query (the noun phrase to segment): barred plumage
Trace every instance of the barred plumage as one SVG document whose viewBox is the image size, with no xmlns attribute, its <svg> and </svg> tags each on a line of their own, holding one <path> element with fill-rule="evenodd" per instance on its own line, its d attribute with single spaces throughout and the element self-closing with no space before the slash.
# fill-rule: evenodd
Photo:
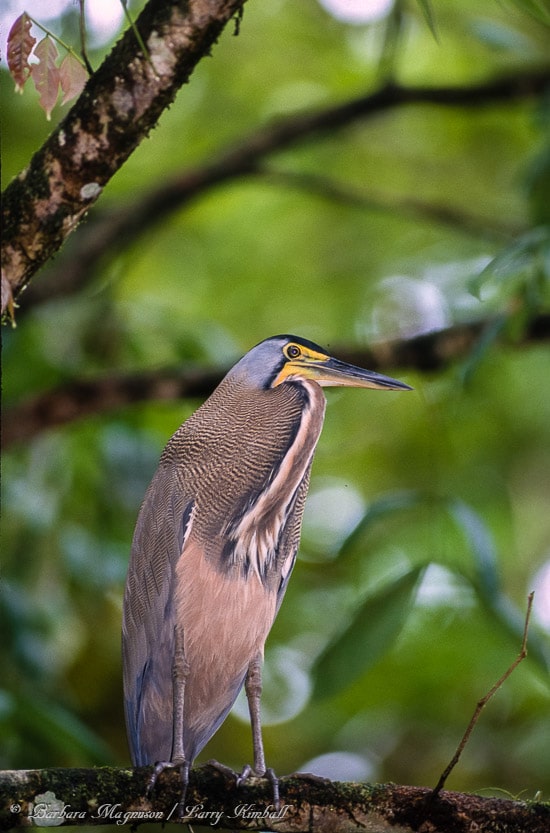
<svg viewBox="0 0 550 833">
<path fill-rule="evenodd" d="M 258 344 L 232 369 L 207 401 L 182 425 L 167 444 L 143 502 L 136 525 L 124 601 L 123 652 L 126 721 L 133 764 L 180 765 L 184 782 L 191 763 L 225 718 L 248 675 L 255 683 L 247 687 L 253 725 L 255 770 L 265 771 L 259 723 L 259 665 L 266 639 L 284 594 L 295 561 L 313 454 L 323 425 L 325 401 L 320 385 L 335 384 L 383 388 L 408 388 L 400 382 L 335 361 L 313 343 L 291 336 L 278 336 Z"/>
</svg>

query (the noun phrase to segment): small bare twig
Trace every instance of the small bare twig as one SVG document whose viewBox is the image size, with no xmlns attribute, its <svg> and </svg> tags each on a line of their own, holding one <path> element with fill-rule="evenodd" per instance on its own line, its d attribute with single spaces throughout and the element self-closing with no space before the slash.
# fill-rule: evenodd
<svg viewBox="0 0 550 833">
<path fill-rule="evenodd" d="M 444 786 L 448 777 L 458 762 L 476 724 L 484 707 L 497 691 L 511 675 L 516 668 L 527 655 L 527 644 L 528 632 L 534 596 L 533 590 L 528 596 L 528 601 L 522 640 L 521 649 L 517 657 L 485 696 L 480 699 L 477 704 L 473 715 L 452 759 L 441 775 L 438 782 L 431 795 L 430 799 L 434 798 L 440 793 Z"/>
<path fill-rule="evenodd" d="M 150 53 L 145 44 L 138 28 L 128 8 L 128 0 L 120 0 L 124 13 L 126 19 L 135 36 L 137 43 L 143 54 L 152 66 L 155 75 L 158 75 L 151 59 Z"/>
<path fill-rule="evenodd" d="M 80 48 L 80 53 L 89 75 L 92 75 L 94 71 L 87 53 L 87 35 L 86 28 L 85 5 L 85 0 L 79 0 L 79 5 L 80 9 L 79 14 Z"/>
</svg>

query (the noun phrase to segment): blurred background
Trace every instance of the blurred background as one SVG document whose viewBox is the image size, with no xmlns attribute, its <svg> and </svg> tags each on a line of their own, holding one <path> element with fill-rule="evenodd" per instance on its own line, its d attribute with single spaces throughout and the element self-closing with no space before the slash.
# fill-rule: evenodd
<svg viewBox="0 0 550 833">
<path fill-rule="evenodd" d="M 512 662 L 520 648 L 528 591 L 536 590 L 527 658 L 488 704 L 448 787 L 526 797 L 550 795 L 550 367 L 547 341 L 526 338 L 532 323 L 550 312 L 550 92 L 471 106 L 411 103 L 383 110 L 269 154 L 255 172 L 201 191 L 164 217 L 105 251 L 87 271 L 87 234 L 103 219 L 127 214 L 150 192 L 253 136 L 264 125 L 361 97 L 389 80 L 408 86 L 464 87 L 550 65 L 550 7 L 548 3 L 447 0 L 441 3 L 325 0 L 249 0 L 236 38 L 231 26 L 151 134 L 117 174 L 67 247 L 20 299 L 16 328 L 3 331 L 3 420 L 30 398 L 55 392 L 59 386 L 144 371 L 222 372 L 255 343 L 274 333 L 297 333 L 341 354 L 400 340 L 471 322 L 481 322 L 477 341 L 434 370 L 384 365 L 383 370 L 415 386 L 410 394 L 330 390 L 324 431 L 316 455 L 299 559 L 266 653 L 263 707 L 267 762 L 281 774 L 304 768 L 335 778 L 433 785 L 451 757 L 477 702 Z M 95 414 L 50 428 L 46 418 L 4 446 L 2 458 L 2 556 L 0 677 L 0 767 L 9 768 L 129 764 L 122 708 L 120 641 L 121 602 L 130 544 L 139 505 L 165 442 L 201 400 L 167 398 L 113 407 L 102 401 Z M 23 168 L 51 129 L 29 84 L 19 97 L 2 63 L 3 186 Z M 240 769 L 252 757 L 245 703 L 241 701 L 202 754 Z M 96 68 L 125 24 L 118 4 L 88 2 L 88 51 Z M 26 11 L 70 44 L 78 46 L 78 7 L 49 0 Z M 83 272 L 64 294 L 55 294 L 72 256 Z M 25 5 L 4 4 L 2 54 L 8 29 Z M 46 298 L 31 295 L 43 280 Z M 67 111 L 58 105 L 53 123 Z"/>
</svg>

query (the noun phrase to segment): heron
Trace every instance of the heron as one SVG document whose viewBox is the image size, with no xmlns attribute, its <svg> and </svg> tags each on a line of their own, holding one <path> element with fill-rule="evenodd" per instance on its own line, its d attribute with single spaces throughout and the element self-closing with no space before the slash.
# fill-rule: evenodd
<svg viewBox="0 0 550 833">
<path fill-rule="evenodd" d="M 291 335 L 278 335 L 260 342 L 237 362 L 206 401 L 183 423 L 168 442 L 141 505 L 134 534 L 124 596 L 122 638 L 125 717 L 133 766 L 155 765 L 149 788 L 165 768 L 179 768 L 183 787 L 181 809 L 193 761 L 226 718 L 244 684 L 252 729 L 253 766 L 246 766 L 240 776 L 272 776 L 276 791 L 275 774 L 266 768 L 260 718 L 261 672 L 265 642 L 283 599 L 295 563 L 313 456 L 322 429 L 326 401 L 321 387 L 342 386 L 388 390 L 410 390 L 409 386 L 392 378 L 338 360 L 312 341 Z"/>
</svg>

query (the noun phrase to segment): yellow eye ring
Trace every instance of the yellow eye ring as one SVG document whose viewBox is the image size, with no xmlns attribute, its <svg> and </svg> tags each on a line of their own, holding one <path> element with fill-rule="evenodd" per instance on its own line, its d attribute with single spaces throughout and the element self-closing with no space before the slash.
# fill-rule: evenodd
<svg viewBox="0 0 550 833">
<path fill-rule="evenodd" d="M 285 349 L 285 355 L 290 359 L 294 359 L 298 358 L 301 354 L 301 350 L 298 346 L 294 344 L 289 344 Z"/>
</svg>

